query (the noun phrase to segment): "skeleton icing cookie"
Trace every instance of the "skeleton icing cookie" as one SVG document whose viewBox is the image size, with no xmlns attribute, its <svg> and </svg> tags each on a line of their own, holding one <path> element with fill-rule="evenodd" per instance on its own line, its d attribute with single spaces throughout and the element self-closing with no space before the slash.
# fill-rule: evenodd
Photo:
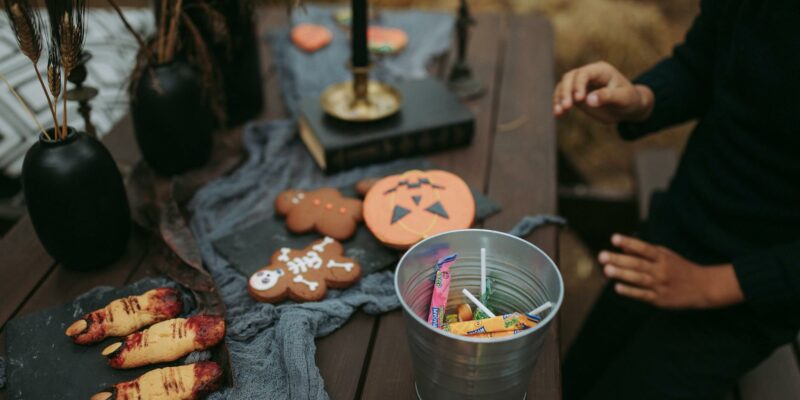
<svg viewBox="0 0 800 400">
<path fill-rule="evenodd" d="M 300 302 L 321 300 L 325 296 L 327 287 L 336 288 L 345 288 L 356 282 L 360 277 L 361 273 L 359 264 L 352 259 L 344 256 L 344 250 L 341 244 L 329 237 L 325 237 L 300 250 L 282 248 L 273 255 L 270 265 L 258 271 L 251 276 L 249 281 L 248 290 L 251 296 L 258 301 L 276 303 L 288 298 Z"/>
<path fill-rule="evenodd" d="M 362 219 L 362 204 L 361 200 L 343 197 L 338 190 L 331 188 L 323 188 L 312 191 L 287 190 L 279 194 L 275 203 L 275 209 L 278 214 L 286 217 L 286 225 L 289 231 L 299 234 L 316 231 L 323 235 L 331 237 L 337 240 L 346 240 L 356 232 L 357 225 Z"/>
<path fill-rule="evenodd" d="M 447 231 L 470 228 L 475 218 L 475 202 L 468 186 L 461 178 L 449 172 L 438 170 L 423 171 L 413 170 L 401 174 L 387 177 L 374 184 L 367 194 L 364 203 L 364 219 L 367 226 L 376 238 L 384 244 L 393 248 L 406 249 L 424 238 Z"/>
</svg>

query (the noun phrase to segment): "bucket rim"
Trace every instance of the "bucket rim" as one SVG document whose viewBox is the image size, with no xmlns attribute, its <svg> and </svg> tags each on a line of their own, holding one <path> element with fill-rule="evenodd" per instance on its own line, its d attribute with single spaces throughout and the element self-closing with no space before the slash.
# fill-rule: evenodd
<svg viewBox="0 0 800 400">
<path fill-rule="evenodd" d="M 487 229 L 459 229 L 440 233 L 424 239 L 414 245 L 406 251 L 398 262 L 395 271 L 394 282 L 395 292 L 402 306 L 403 311 L 427 329 L 449 338 L 471 343 L 501 343 L 523 338 L 547 327 L 557 314 L 563 302 L 565 289 L 563 278 L 558 267 L 549 255 L 533 243 L 519 237 L 504 232 Z M 546 317 L 534 327 L 523 331 L 520 333 L 510 336 L 498 338 L 472 338 L 447 332 L 441 329 L 434 328 L 413 311 L 404 299 L 399 290 L 398 273 L 400 267 L 405 260 L 408 254 L 412 252 L 415 248 L 430 240 L 443 236 L 461 232 L 480 232 L 494 234 L 507 237 L 521 242 L 531 247 L 545 257 L 550 267 L 555 270 L 559 287 L 559 294 L 557 300 L 548 300 L 553 303 L 553 307 Z"/>
</svg>

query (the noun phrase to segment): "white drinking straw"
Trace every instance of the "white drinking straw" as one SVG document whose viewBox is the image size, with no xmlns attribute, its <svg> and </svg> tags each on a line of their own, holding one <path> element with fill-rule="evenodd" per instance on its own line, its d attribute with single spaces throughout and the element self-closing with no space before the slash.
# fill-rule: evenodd
<svg viewBox="0 0 800 400">
<path fill-rule="evenodd" d="M 527 314 L 532 315 L 537 315 L 551 308 L 553 304 L 549 301 L 538 307 L 529 313 Z"/>
<path fill-rule="evenodd" d="M 495 314 L 494 314 L 483 304 L 475 297 L 466 289 L 466 288 L 462 290 L 462 293 L 469 299 L 482 311 L 487 315 L 490 317 L 495 317 Z"/>
<path fill-rule="evenodd" d="M 486 292 L 486 249 L 481 247 L 480 255 L 481 259 L 480 260 L 480 296 L 484 296 Z"/>
</svg>

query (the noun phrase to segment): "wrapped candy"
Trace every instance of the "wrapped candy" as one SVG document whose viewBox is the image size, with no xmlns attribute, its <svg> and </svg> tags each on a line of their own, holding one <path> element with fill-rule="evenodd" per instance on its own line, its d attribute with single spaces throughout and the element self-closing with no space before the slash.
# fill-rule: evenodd
<svg viewBox="0 0 800 400">
<path fill-rule="evenodd" d="M 462 322 L 452 323 L 444 326 L 444 330 L 448 332 L 460 335 L 470 335 L 508 331 L 521 330 L 536 326 L 537 322 L 531 320 L 528 316 L 518 313 L 512 313 L 485 319 Z"/>
<path fill-rule="evenodd" d="M 457 255 L 452 253 L 452 255 L 444 257 L 439 260 L 434 268 L 435 274 L 433 291 L 431 299 L 431 303 L 429 311 L 428 323 L 435 328 L 441 328 L 444 324 L 444 320 L 447 301 L 451 278 L 449 268 L 455 262 Z"/>
</svg>

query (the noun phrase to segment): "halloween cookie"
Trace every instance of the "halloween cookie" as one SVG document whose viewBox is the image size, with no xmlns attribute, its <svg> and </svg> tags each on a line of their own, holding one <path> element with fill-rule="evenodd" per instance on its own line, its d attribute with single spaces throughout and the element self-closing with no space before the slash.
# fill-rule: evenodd
<svg viewBox="0 0 800 400">
<path fill-rule="evenodd" d="M 202 398 L 207 394 L 217 389 L 222 375 L 222 369 L 217 363 L 209 361 L 204 361 L 193 364 L 163 368 L 150 371 L 133 380 L 116 384 L 108 390 L 94 395 L 89 400 L 113 400 L 136 399 L 191 400 Z"/>
<path fill-rule="evenodd" d="M 384 55 L 392 55 L 401 52 L 406 46 L 408 42 L 408 37 L 406 33 L 400 29 L 387 27 L 372 26 L 368 28 L 368 45 L 369 49 L 372 53 Z"/>
<path fill-rule="evenodd" d="M 300 302 L 321 300 L 325 296 L 327 287 L 336 288 L 345 288 L 356 282 L 362 276 L 359 264 L 352 259 L 344 256 L 344 250 L 341 244 L 329 237 L 325 237 L 300 250 L 282 248 L 273 255 L 269 266 L 254 273 L 249 280 L 248 290 L 251 296 L 258 301 L 276 303 L 288 298 Z"/>
<path fill-rule="evenodd" d="M 343 197 L 337 189 L 329 188 L 324 188 L 308 192 L 293 190 L 284 191 L 278 195 L 275 204 L 275 209 L 278 214 L 286 217 L 286 226 L 290 232 L 300 234 L 315 231 L 323 235 L 331 237 L 337 240 L 346 240 L 356 232 L 357 225 L 362 219 L 362 201 L 357 199 Z"/>
<path fill-rule="evenodd" d="M 326 46 L 331 42 L 333 37 L 332 32 L 325 27 L 320 25 L 305 23 L 301 23 L 292 28 L 291 33 L 291 38 L 294 44 L 299 48 L 308 52 L 314 52 Z"/>
<path fill-rule="evenodd" d="M 92 344 L 103 340 L 108 337 L 118 337 L 125 336 L 154 323 L 173 318 L 181 312 L 183 307 L 179 294 L 175 289 L 163 287 L 151 290 L 139 296 L 131 296 L 113 301 L 103 308 L 87 314 L 81 319 L 76 321 L 68 327 L 65 333 L 77 344 Z"/>
<path fill-rule="evenodd" d="M 102 351 L 102 355 L 108 357 L 108 363 L 112 368 L 123 369 L 133 368 L 157 363 L 173 361 L 194 351 L 204 350 L 218 344 L 225 336 L 225 322 L 223 318 L 217 316 L 197 315 L 187 319 L 177 318 L 158 323 L 145 330 L 127 336 L 124 341 L 115 343 L 108 346 Z"/>
<path fill-rule="evenodd" d="M 379 241 L 392 248 L 406 249 L 424 238 L 447 231 L 470 228 L 475 216 L 475 202 L 468 186 L 461 178 L 449 172 L 438 170 L 421 171 L 414 170 L 398 175 L 393 175 L 382 179 L 370 189 L 364 201 L 364 219 L 368 228 Z"/>
</svg>

